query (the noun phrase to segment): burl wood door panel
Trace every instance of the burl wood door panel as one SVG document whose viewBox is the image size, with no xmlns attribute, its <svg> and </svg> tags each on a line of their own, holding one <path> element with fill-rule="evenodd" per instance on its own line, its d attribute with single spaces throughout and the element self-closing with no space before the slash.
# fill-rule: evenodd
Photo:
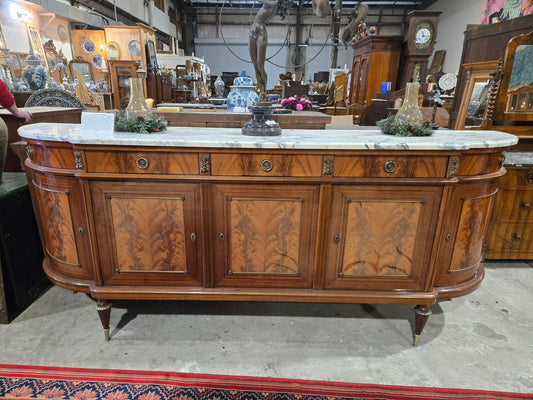
<svg viewBox="0 0 533 400">
<path fill-rule="evenodd" d="M 421 188 L 405 186 L 389 186 L 381 188 L 367 186 L 353 187 L 334 187 L 327 242 L 325 287 L 331 289 L 408 289 L 423 290 L 426 282 L 430 258 L 431 247 L 435 233 L 439 202 L 442 188 L 436 187 Z"/>
<path fill-rule="evenodd" d="M 438 274 L 435 282 L 435 286 L 447 286 L 465 281 L 475 275 L 481 263 L 484 249 L 484 243 L 488 228 L 491 213 L 498 190 L 497 181 L 493 179 L 489 181 L 457 185 L 453 190 L 447 204 L 446 217 L 438 262 Z"/>
<path fill-rule="evenodd" d="M 97 238 L 104 284 L 127 285 L 200 285 L 202 281 L 201 262 L 202 247 L 200 241 L 202 236 L 200 228 L 200 202 L 199 185 L 194 184 L 133 182 L 91 182 L 91 191 Z"/>
<path fill-rule="evenodd" d="M 220 286 L 274 287 L 312 287 L 318 214 L 319 186 L 273 185 L 213 185 L 213 192 L 215 240 L 215 285 Z"/>
<path fill-rule="evenodd" d="M 42 219 L 43 228 L 46 244 L 46 252 L 57 271 L 66 276 L 82 279 L 91 279 L 93 270 L 88 248 L 87 220 L 80 182 L 72 178 L 33 173 L 33 183 Z"/>
</svg>

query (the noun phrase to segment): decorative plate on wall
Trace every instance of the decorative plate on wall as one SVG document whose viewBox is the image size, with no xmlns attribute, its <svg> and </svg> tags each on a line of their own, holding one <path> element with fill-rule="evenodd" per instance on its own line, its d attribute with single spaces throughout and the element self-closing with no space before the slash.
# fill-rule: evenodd
<svg viewBox="0 0 533 400">
<path fill-rule="evenodd" d="M 94 53 L 96 47 L 93 41 L 89 39 L 84 39 L 82 42 L 81 47 L 83 51 L 87 54 L 91 54 Z"/>
<path fill-rule="evenodd" d="M 457 83 L 457 76 L 454 74 L 450 73 L 446 73 L 440 78 L 438 83 L 439 87 L 443 90 L 450 90 L 454 89 Z"/>
<path fill-rule="evenodd" d="M 104 67 L 104 60 L 102 55 L 100 54 L 94 54 L 92 58 L 92 63 L 95 68 L 99 69 L 103 69 Z"/>
<path fill-rule="evenodd" d="M 140 55 L 141 53 L 141 46 L 139 41 L 137 40 L 131 40 L 128 45 L 128 48 L 131 54 L 134 55 Z"/>
<path fill-rule="evenodd" d="M 62 25 L 58 25 L 57 32 L 58 32 L 58 36 L 61 42 L 63 43 L 67 43 L 68 41 L 68 33 L 66 28 Z"/>
</svg>

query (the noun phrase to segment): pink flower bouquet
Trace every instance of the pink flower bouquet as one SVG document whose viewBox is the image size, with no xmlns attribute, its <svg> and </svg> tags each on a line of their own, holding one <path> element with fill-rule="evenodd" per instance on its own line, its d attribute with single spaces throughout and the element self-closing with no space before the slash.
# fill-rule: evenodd
<svg viewBox="0 0 533 400">
<path fill-rule="evenodd" d="M 297 111 L 307 110 L 311 110 L 312 106 L 312 102 L 307 99 L 298 97 L 299 96 L 290 96 L 292 97 L 282 99 L 281 101 L 281 105 L 286 109 L 299 110 Z"/>
</svg>

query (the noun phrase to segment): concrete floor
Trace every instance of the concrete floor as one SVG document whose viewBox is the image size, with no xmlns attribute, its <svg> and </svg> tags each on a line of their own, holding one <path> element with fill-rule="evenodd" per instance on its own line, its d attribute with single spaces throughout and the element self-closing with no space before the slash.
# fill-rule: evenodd
<svg viewBox="0 0 533 400">
<path fill-rule="evenodd" d="M 411 345 L 413 314 L 411 305 L 343 305 L 269 303 L 193 302 L 114 302 L 111 315 L 111 342 L 105 341 L 93 302 L 88 296 L 53 287 L 9 325 L 0 325 L 0 363 L 149 370 L 294 378 L 399 385 L 450 387 L 532 393 L 533 386 L 533 263 L 517 262 L 494 262 L 486 264 L 487 271 L 485 280 L 479 289 L 470 295 L 436 304 L 417 347 Z"/>
</svg>

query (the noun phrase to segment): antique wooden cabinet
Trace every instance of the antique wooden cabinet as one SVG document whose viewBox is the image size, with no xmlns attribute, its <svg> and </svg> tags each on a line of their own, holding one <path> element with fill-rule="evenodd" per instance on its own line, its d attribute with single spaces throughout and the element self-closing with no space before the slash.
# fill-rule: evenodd
<svg viewBox="0 0 533 400">
<path fill-rule="evenodd" d="M 131 93 L 130 84 L 131 78 L 136 78 L 137 74 L 136 71 L 138 67 L 136 61 L 127 61 L 123 60 L 117 61 L 109 60 L 109 66 L 111 78 L 112 90 L 114 97 L 114 104 L 116 109 L 125 109 L 129 102 Z"/>
<path fill-rule="evenodd" d="M 380 93 L 381 87 L 381 82 L 391 82 L 392 91 L 396 87 L 396 83 L 401 53 L 403 36 L 396 36 L 380 35 L 378 36 L 368 36 L 352 43 L 353 53 L 353 59 L 351 72 L 350 89 L 349 99 L 351 104 L 356 103 L 365 106 L 369 105 L 372 98 L 376 98 L 377 93 Z"/>
<path fill-rule="evenodd" d="M 284 130 L 280 137 L 248 137 L 240 134 L 240 129 L 171 127 L 166 133 L 150 135 L 119 133 L 82 135 L 78 124 L 38 124 L 21 128 L 18 133 L 27 140 L 29 157 L 25 163 L 32 171 L 48 249 L 43 266 L 52 282 L 67 289 L 86 292 L 99 301 L 97 306 L 105 331 L 109 332 L 110 299 L 180 299 L 414 304 L 416 313 L 415 339 L 419 336 L 430 313 L 429 306 L 438 299 L 461 296 L 475 290 L 483 279 L 482 247 L 500 176 L 506 171 L 500 163 L 503 150 L 517 142 L 514 136 L 499 132 L 438 131 L 431 138 L 397 138 L 372 130 Z"/>
</svg>

